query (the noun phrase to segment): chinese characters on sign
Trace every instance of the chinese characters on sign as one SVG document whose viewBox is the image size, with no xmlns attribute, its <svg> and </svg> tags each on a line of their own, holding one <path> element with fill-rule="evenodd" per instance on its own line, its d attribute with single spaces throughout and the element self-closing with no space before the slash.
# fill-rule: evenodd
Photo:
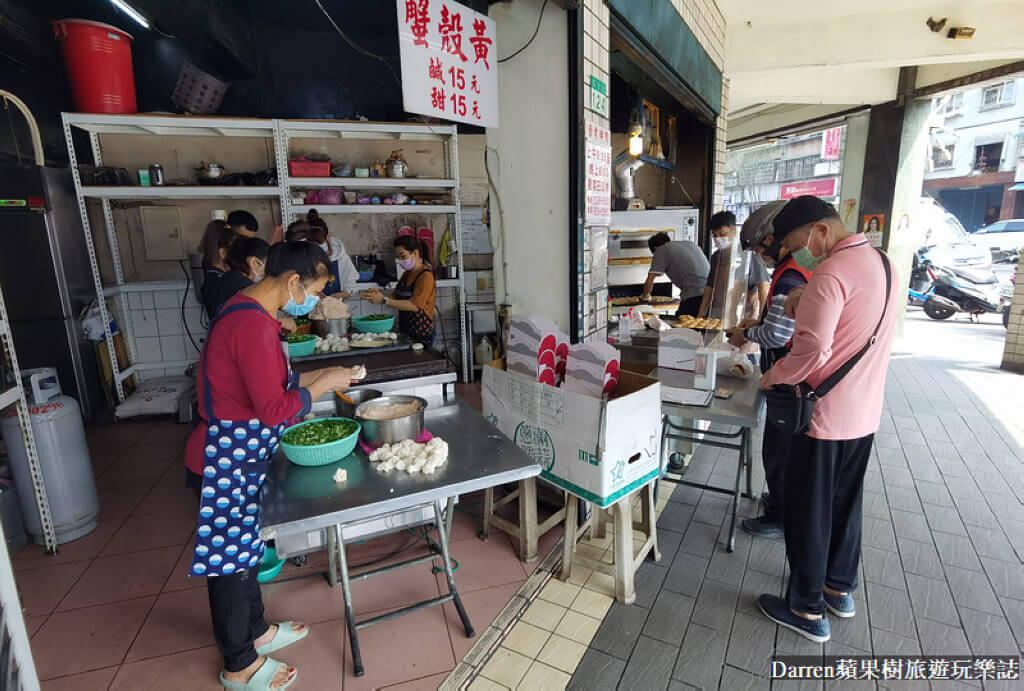
<svg viewBox="0 0 1024 691">
<path fill-rule="evenodd" d="M 822 179 L 782 184 L 780 192 L 780 199 L 792 199 L 804 195 L 809 195 L 828 198 L 833 197 L 837 194 L 837 179 L 836 177 Z"/>
<path fill-rule="evenodd" d="M 840 156 L 840 147 L 842 131 L 842 127 L 838 127 L 822 131 L 822 145 L 821 160 L 838 160 Z"/>
<path fill-rule="evenodd" d="M 586 170 L 585 181 L 585 225 L 609 225 L 611 220 L 611 169 L 612 163 L 610 130 L 587 122 L 585 141 Z"/>
<path fill-rule="evenodd" d="M 1020 662 L 1016 656 L 985 656 L 973 657 L 951 656 L 899 656 L 885 657 L 853 656 L 849 657 L 829 656 L 815 658 L 795 656 L 783 656 L 773 660 L 771 664 L 771 679 L 859 681 L 881 681 L 946 680 L 977 681 L 1020 680 Z"/>
<path fill-rule="evenodd" d="M 409 112 L 486 127 L 498 127 L 497 60 L 495 40 L 496 34 L 495 21 L 452 0 L 397 0 L 404 109 Z"/>
</svg>

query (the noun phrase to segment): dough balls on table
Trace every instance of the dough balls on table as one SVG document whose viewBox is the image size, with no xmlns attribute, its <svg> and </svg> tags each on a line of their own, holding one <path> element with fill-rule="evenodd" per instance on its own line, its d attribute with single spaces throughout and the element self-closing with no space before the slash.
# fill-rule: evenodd
<svg viewBox="0 0 1024 691">
<path fill-rule="evenodd" d="M 448 454 L 448 444 L 440 438 L 435 438 L 426 443 L 420 444 L 410 440 L 406 440 L 394 445 L 384 445 L 370 454 L 370 461 L 376 463 L 376 470 L 383 472 L 394 470 L 405 471 L 409 474 L 434 474 L 441 466 L 447 462 Z"/>
</svg>

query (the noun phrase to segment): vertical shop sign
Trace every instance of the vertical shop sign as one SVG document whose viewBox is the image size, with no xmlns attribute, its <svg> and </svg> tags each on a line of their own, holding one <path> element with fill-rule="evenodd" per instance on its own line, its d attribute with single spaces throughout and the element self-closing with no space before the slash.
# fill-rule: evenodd
<svg viewBox="0 0 1024 691">
<path fill-rule="evenodd" d="M 837 127 L 826 130 L 822 132 L 822 145 L 821 160 L 838 160 L 840 156 L 840 147 L 842 127 Z"/>
<path fill-rule="evenodd" d="M 611 147 L 610 132 L 608 128 L 588 122 L 586 126 L 585 147 L 586 164 L 585 187 L 585 225 L 609 225 L 611 220 Z"/>
<path fill-rule="evenodd" d="M 400 48 L 403 102 L 404 109 L 408 112 L 486 127 L 497 127 L 499 123 L 498 104 L 496 28 L 494 20 L 459 3 L 448 0 L 396 0 Z"/>
<path fill-rule="evenodd" d="M 607 88 L 604 82 L 592 74 L 589 79 L 589 108 L 596 113 L 604 117 L 608 117 L 608 101 Z"/>
</svg>

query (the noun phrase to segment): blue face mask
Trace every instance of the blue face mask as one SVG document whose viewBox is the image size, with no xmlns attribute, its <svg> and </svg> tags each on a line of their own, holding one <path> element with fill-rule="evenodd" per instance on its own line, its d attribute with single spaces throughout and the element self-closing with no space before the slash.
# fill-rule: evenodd
<svg viewBox="0 0 1024 691">
<path fill-rule="evenodd" d="M 288 314 L 295 317 L 301 317 L 306 315 L 313 311 L 320 299 L 318 295 L 310 295 L 300 283 L 305 295 L 304 303 L 300 305 L 296 303 L 290 294 L 288 303 L 284 305 L 283 310 Z"/>
</svg>

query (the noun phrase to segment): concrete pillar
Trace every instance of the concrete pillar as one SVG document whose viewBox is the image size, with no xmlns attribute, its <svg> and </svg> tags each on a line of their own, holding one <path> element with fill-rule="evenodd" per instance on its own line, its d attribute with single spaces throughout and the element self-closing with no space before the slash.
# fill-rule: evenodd
<svg viewBox="0 0 1024 691">
<path fill-rule="evenodd" d="M 914 220 L 912 211 L 921 195 L 929 150 L 929 119 L 931 111 L 930 101 L 926 99 L 908 99 L 904 107 L 902 131 L 899 143 L 899 151 L 892 205 L 892 212 L 887 219 L 887 227 L 885 247 L 895 266 L 900 287 L 908 286 L 913 254 L 917 248 L 912 232 Z M 897 302 L 896 339 L 902 336 L 907 302 L 903 299 Z M 905 213 L 910 216 L 911 230 L 897 233 L 894 221 Z M 865 176 L 871 175 L 871 171 L 865 167 Z"/>
<path fill-rule="evenodd" d="M 1024 261 L 1018 264 L 1017 278 L 1013 300 L 1011 306 L 1001 367 L 1007 370 L 1024 373 L 1024 274 L 1021 270 L 1024 266 Z"/>
<path fill-rule="evenodd" d="M 842 168 L 840 198 L 840 214 L 847 226 L 856 229 L 858 223 L 866 159 L 870 117 L 870 112 L 863 112 L 851 116 L 847 119 Z"/>
</svg>

